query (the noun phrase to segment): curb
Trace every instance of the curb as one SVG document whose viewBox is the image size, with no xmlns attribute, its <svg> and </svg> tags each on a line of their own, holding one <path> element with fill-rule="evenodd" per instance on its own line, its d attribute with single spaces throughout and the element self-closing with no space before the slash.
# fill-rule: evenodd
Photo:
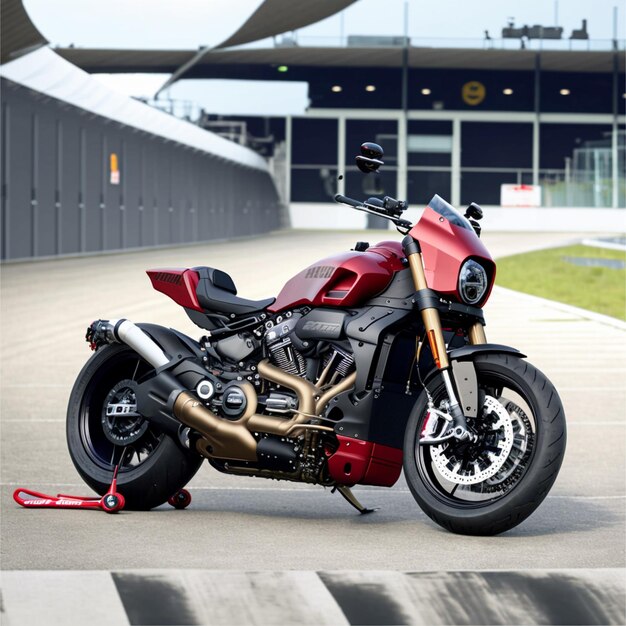
<svg viewBox="0 0 626 626">
<path fill-rule="evenodd" d="M 499 286 L 495 286 L 494 290 L 510 295 L 516 296 L 526 300 L 531 303 L 540 304 L 565 312 L 575 315 L 579 317 L 605 325 L 611 326 L 622 331 L 626 331 L 626 322 L 613 317 L 597 313 L 584 309 L 563 303 Z"/>
</svg>

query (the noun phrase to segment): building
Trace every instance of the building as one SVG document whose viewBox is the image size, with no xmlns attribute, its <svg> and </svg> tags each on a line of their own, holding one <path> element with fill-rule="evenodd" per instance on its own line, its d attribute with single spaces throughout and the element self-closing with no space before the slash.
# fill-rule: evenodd
<svg viewBox="0 0 626 626">
<path fill-rule="evenodd" d="M 273 47 L 245 47 L 211 51 L 189 65 L 182 51 L 126 51 L 122 54 L 104 50 L 63 49 L 58 52 L 90 72 L 173 72 L 180 78 L 227 78 L 308 82 L 310 106 L 305 115 L 288 118 L 223 117 L 205 116 L 204 123 L 220 132 L 226 122 L 245 123 L 246 132 L 253 137 L 270 138 L 277 146 L 284 140 L 287 171 L 286 192 L 291 202 L 325 202 L 336 191 L 359 197 L 375 191 L 409 199 L 412 204 L 423 204 L 436 192 L 458 205 L 474 201 L 484 204 L 500 205 L 500 186 L 505 183 L 542 185 L 544 206 L 625 207 L 626 187 L 624 180 L 624 112 L 626 89 L 624 83 L 624 41 L 489 39 L 472 48 L 426 47 L 403 38 L 349 37 L 338 47 L 305 46 L 298 38 L 275 40 Z M 363 140 L 379 141 L 386 150 L 386 165 L 377 181 L 363 180 L 354 166 L 353 154 Z M 578 159 L 580 149 L 600 140 L 606 147 L 598 163 Z M 337 173 L 345 173 L 345 179 L 336 181 Z"/>
</svg>

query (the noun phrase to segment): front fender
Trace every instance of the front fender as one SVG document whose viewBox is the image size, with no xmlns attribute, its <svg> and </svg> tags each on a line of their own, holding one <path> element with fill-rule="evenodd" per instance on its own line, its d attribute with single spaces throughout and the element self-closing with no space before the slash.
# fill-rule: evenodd
<svg viewBox="0 0 626 626">
<path fill-rule="evenodd" d="M 516 349 L 505 345 L 485 343 L 487 344 L 478 344 L 474 345 L 468 344 L 460 348 L 454 349 L 448 353 L 449 359 L 451 361 L 465 361 L 472 360 L 477 354 L 488 353 L 497 353 L 508 354 L 522 358 L 527 356 Z"/>
</svg>

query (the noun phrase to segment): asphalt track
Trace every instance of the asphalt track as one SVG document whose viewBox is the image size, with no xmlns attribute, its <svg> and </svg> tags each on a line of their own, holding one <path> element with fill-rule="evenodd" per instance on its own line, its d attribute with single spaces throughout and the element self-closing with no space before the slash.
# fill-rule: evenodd
<svg viewBox="0 0 626 626">
<path fill-rule="evenodd" d="M 557 305 L 498 289 L 485 309 L 488 340 L 517 347 L 554 382 L 562 398 L 568 421 L 568 447 L 562 471 L 548 498 L 528 520 L 508 533 L 490 539 L 453 536 L 433 524 L 415 504 L 402 478 L 393 489 L 362 488 L 354 490 L 365 505 L 382 507 L 375 515 L 359 516 L 336 494 L 322 488 L 222 475 L 205 465 L 190 484 L 194 500 L 189 510 L 177 511 L 165 506 L 151 512 L 122 512 L 114 517 L 93 511 L 27 510 L 17 507 L 10 494 L 19 486 L 50 492 L 87 493 L 67 454 L 64 429 L 66 403 L 75 377 L 90 354 L 83 340 L 85 327 L 92 319 L 121 317 L 173 326 L 194 336 L 201 334 L 177 305 L 153 290 L 143 270 L 151 267 L 209 265 L 229 271 L 243 297 L 260 298 L 275 294 L 287 278 L 309 263 L 352 246 L 356 240 L 394 238 L 392 233 L 291 232 L 242 241 L 94 257 L 13 264 L 2 267 L 1 312 L 2 316 L 0 425 L 1 517 L 2 617 L 14 626 L 34 620 L 34 614 L 24 613 L 24 599 L 48 588 L 51 575 L 61 589 L 72 589 L 68 570 L 88 570 L 84 577 L 141 570 L 176 572 L 194 570 L 228 570 L 228 577 L 240 572 L 263 572 L 278 586 L 285 571 L 319 572 L 326 590 L 333 571 L 356 571 L 355 590 L 374 584 L 360 579 L 372 571 L 401 572 L 411 580 L 419 573 L 473 571 L 568 571 L 569 578 L 599 576 L 597 588 L 611 591 L 607 623 L 624 621 L 626 470 L 626 330 Z M 573 241 L 584 234 L 484 234 L 484 241 L 495 256 Z M 497 614 L 432 618 L 430 623 L 505 623 L 516 619 L 507 611 Z M 260 611 L 243 623 L 288 623 Z M 333 595 L 346 621 L 326 619 L 316 623 L 356 623 Z M 207 599 L 220 586 L 213 582 L 201 587 Z M 44 622 L 57 623 L 51 609 Z M 421 623 L 415 615 L 400 623 Z M 217 617 L 211 623 L 238 623 Z M 527 621 L 542 624 L 540 615 Z"/>
</svg>

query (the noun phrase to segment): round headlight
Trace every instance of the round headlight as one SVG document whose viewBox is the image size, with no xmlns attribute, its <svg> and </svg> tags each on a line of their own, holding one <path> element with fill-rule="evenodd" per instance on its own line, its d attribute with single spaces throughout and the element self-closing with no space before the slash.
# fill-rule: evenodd
<svg viewBox="0 0 626 626">
<path fill-rule="evenodd" d="M 468 304 L 477 304 L 484 296 L 488 286 L 488 281 L 487 274 L 484 268 L 474 260 L 470 259 L 463 264 L 460 271 L 458 283 L 459 292 L 463 300 Z"/>
</svg>

